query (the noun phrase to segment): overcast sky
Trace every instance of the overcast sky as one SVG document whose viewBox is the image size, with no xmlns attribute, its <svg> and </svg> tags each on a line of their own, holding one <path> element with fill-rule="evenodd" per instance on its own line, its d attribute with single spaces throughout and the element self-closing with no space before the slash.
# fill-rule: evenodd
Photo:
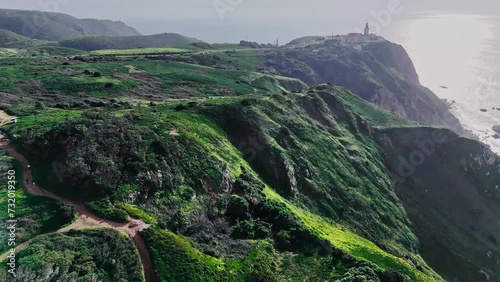
<svg viewBox="0 0 500 282">
<path fill-rule="evenodd" d="M 439 13 L 460 13 L 500 15 L 500 1 L 496 0 L 354 0 L 189 0 L 178 1 L 168 0 L 44 0 L 0 0 L 0 8 L 40 10 L 62 12 L 81 18 L 93 18 L 119 20 L 123 21 L 145 34 L 168 32 L 177 32 L 189 36 L 196 37 L 209 42 L 236 42 L 242 39 L 263 42 L 270 42 L 278 38 L 285 42 L 299 36 L 350 32 L 368 22 L 383 24 L 388 18 L 373 16 L 390 14 L 392 22 L 416 14 L 432 15 Z"/>
</svg>

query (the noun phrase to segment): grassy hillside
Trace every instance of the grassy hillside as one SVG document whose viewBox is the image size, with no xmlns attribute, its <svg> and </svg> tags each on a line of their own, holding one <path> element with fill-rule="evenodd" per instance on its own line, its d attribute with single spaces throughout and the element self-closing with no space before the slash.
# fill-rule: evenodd
<svg viewBox="0 0 500 282">
<path fill-rule="evenodd" d="M 463 131 L 459 121 L 448 111 L 447 105 L 428 89 L 420 85 L 414 66 L 405 50 L 400 46 L 387 41 L 380 41 L 364 44 L 362 53 L 349 46 L 344 46 L 333 40 L 320 41 L 297 47 L 283 48 L 267 54 L 265 63 L 266 67 L 274 69 L 283 75 L 298 78 L 311 85 L 328 82 L 347 88 L 367 101 L 374 103 L 402 117 L 420 122 L 449 127 L 458 132 Z"/>
<path fill-rule="evenodd" d="M 91 35 L 102 36 L 121 36 L 140 35 L 137 31 L 121 22 L 106 21 L 98 20 L 81 20 L 65 14 L 36 11 L 14 10 L 0 9 L 0 29 L 7 30 L 28 38 L 50 41 L 57 41 L 71 39 L 79 37 Z"/>
<path fill-rule="evenodd" d="M 463 130 L 458 119 L 449 112 L 446 103 L 442 101 L 431 91 L 421 85 L 412 62 L 404 49 L 400 46 L 384 40 L 379 40 L 364 44 L 361 52 L 348 45 L 343 45 L 336 41 L 314 36 L 296 39 L 289 44 L 281 47 L 262 50 L 248 50 L 244 52 L 226 52 L 220 55 L 227 64 L 266 73 L 278 74 L 299 79 L 311 86 L 323 83 L 330 83 L 344 87 L 366 100 L 392 112 L 401 117 L 420 122 L 448 127 L 462 134 Z M 203 65 L 205 60 L 198 60 Z"/>
<path fill-rule="evenodd" d="M 200 41 L 194 38 L 190 38 L 174 33 L 163 33 L 163 34 L 143 36 L 122 36 L 118 37 L 114 36 L 92 36 L 84 37 L 63 41 L 59 43 L 60 46 L 65 47 L 89 51 L 108 49 L 125 49 L 148 48 L 156 48 L 173 46 L 186 45 Z"/>
<path fill-rule="evenodd" d="M 107 196 L 113 201 L 129 201 L 129 194 L 137 190 L 142 196 L 132 202 L 156 219 L 159 227 L 170 231 L 149 231 L 145 233 L 157 268 L 164 276 L 190 281 L 200 279 L 189 276 L 200 272 L 186 270 L 199 264 L 190 264 L 194 257 L 200 257 L 210 270 L 202 276 L 204 281 L 217 280 L 237 271 L 242 281 L 252 275 L 278 281 L 292 277 L 310 264 L 321 264 L 326 260 L 339 265 L 334 272 L 321 274 L 326 280 L 368 275 L 377 281 L 386 275 L 417 281 L 429 281 L 439 278 L 419 256 L 408 251 L 418 243 L 405 212 L 393 192 L 376 145 L 370 138 L 370 129 L 347 106 L 363 101 L 340 89 L 324 88 L 310 95 L 306 93 L 291 96 L 251 97 L 210 99 L 196 105 L 181 107 L 176 103 L 143 106 L 130 111 L 107 114 L 86 112 L 82 117 L 50 126 L 31 141 L 25 139 L 35 129 L 22 123 L 7 130 L 21 141 L 36 165 L 39 183 L 60 193 L 70 192 L 68 196 L 96 198 Z M 271 242 L 270 251 L 274 267 L 283 271 L 275 276 L 274 268 L 263 268 L 251 260 L 254 240 Z M 187 260 L 183 269 L 167 275 L 169 262 L 174 254 Z M 310 257 L 292 265 L 282 263 L 287 250 Z M 58 181 L 52 169 L 43 165 L 61 161 L 63 183 Z M 80 165 L 94 167 L 95 173 L 81 174 Z M 419 269 L 398 257 L 404 252 Z M 240 267 L 247 264 L 262 271 L 254 273 Z M 322 267 L 307 271 L 308 275 L 320 275 Z M 147 178 L 152 168 L 162 173 L 158 176 Z M 254 136 L 258 143 L 256 150 L 250 142 Z M 96 138 L 104 138 L 101 143 L 90 142 Z M 71 144 L 64 140 L 81 140 Z M 181 242 L 187 238 L 193 245 Z M 321 148 L 336 148 L 328 152 Z M 380 111 L 379 116 L 391 115 Z M 261 249 L 256 255 L 264 256 Z M 125 134 L 108 134 L 121 131 Z M 35 152 L 49 152 L 42 155 Z M 159 252 L 166 248 L 171 251 Z"/>
<path fill-rule="evenodd" d="M 85 29 L 87 35 L 102 36 L 125 36 L 140 35 L 140 33 L 133 28 L 128 26 L 124 23 L 120 21 L 105 20 L 89 19 L 79 19 L 79 21 Z"/>
<path fill-rule="evenodd" d="M 152 48 L 144 48 L 122 49 L 111 49 L 97 50 L 93 52 L 93 53 L 101 55 L 126 55 L 149 54 L 155 54 L 178 53 L 182 53 L 192 51 L 185 46 L 181 46 L 183 47 L 174 47 Z"/>
<path fill-rule="evenodd" d="M 6 80 L 0 85 L 1 97 L 0 108 L 17 113 L 28 112 L 48 106 L 66 109 L 84 109 L 97 105 L 113 107 L 130 107 L 130 102 L 115 99 L 122 97 L 139 98 L 155 101 L 159 101 L 169 98 L 180 98 L 239 95 L 289 91 L 302 89 L 307 86 L 299 80 L 273 75 L 269 75 L 243 70 L 227 69 L 207 67 L 185 62 L 146 61 L 132 58 L 127 60 L 95 61 L 90 58 L 82 56 L 79 60 L 53 59 L 49 61 L 39 58 L 24 61 L 19 59 L 4 59 L 6 66 L 0 69 L 0 76 Z M 67 52 L 67 48 L 62 50 L 52 48 L 43 52 Z"/>
<path fill-rule="evenodd" d="M 46 42 L 38 40 L 34 40 L 20 35 L 8 30 L 2 29 L 0 29 L 0 48 L 25 48 L 45 44 Z"/>
<path fill-rule="evenodd" d="M 499 160 L 478 142 L 453 135 L 445 145 L 421 148 L 419 141 L 451 133 L 447 130 L 407 120 L 366 101 L 365 97 L 338 86 L 324 84 L 308 87 L 301 80 L 280 75 L 269 65 L 271 61 L 294 77 L 327 77 L 340 71 L 336 62 L 331 70 L 305 61 L 304 57 L 321 56 L 331 59 L 330 49 L 309 53 L 291 48 L 259 50 L 229 48 L 221 44 L 207 51 L 164 56 L 79 54 L 70 59 L 61 56 L 1 59 L 0 108 L 20 118 L 3 128 L 20 151 L 28 157 L 38 184 L 54 192 L 85 203 L 103 217 L 124 219 L 126 213 L 152 224 L 151 228 L 141 232 L 158 275 L 164 281 L 442 281 L 462 277 L 470 281 L 486 281 L 486 277 L 496 278 L 495 263 L 498 259 L 498 174 Z M 62 273 L 75 278 L 113 281 L 126 275 L 137 277 L 136 260 L 123 261 L 124 256 L 135 257 L 124 238 L 102 229 L 60 234 L 56 240 L 69 243 L 59 246 L 45 236 L 37 237 L 36 244 L 21 253 L 23 272 L 30 274 L 51 273 L 51 279 L 61 278 L 52 273 L 54 257 Z M 413 72 L 401 65 L 395 56 L 382 52 L 375 63 L 369 54 L 348 53 L 344 59 L 352 79 L 359 76 L 383 87 L 402 87 Z M 425 149 L 425 160 L 408 175 L 400 175 L 401 159 Z M 87 247 L 93 244 L 110 250 L 100 255 Z M 85 257 L 79 257 L 75 246 L 83 246 Z M 69 265 L 82 265 L 83 259 L 87 263 L 81 271 Z M 28 234 L 33 237 L 43 231 L 39 228 Z M 370 66 L 359 73 L 358 65 Z M 307 67 L 312 72 L 302 76 Z"/>
</svg>

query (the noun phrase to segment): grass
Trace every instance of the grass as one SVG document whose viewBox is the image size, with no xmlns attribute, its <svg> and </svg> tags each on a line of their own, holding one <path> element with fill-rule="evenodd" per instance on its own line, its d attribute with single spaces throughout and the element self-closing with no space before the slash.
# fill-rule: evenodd
<svg viewBox="0 0 500 282">
<path fill-rule="evenodd" d="M 392 113 L 373 104 L 367 102 L 357 96 L 353 95 L 343 88 L 337 87 L 337 93 L 336 97 L 340 98 L 347 107 L 347 108 L 366 119 L 370 123 L 377 128 L 382 129 L 395 128 L 410 127 L 414 127 L 419 126 L 419 123 L 412 121 L 399 117 Z M 328 95 L 322 95 L 325 99 Z"/>
<path fill-rule="evenodd" d="M 58 103 L 60 108 L 79 107 L 82 100 L 94 98 L 104 99 L 109 98 L 117 99 L 126 96 L 142 95 L 147 96 L 182 98 L 189 97 L 233 96 L 238 95 L 275 93 L 306 88 L 305 84 L 296 79 L 259 73 L 244 69 L 224 69 L 204 66 L 182 62 L 169 62 L 150 60 L 141 60 L 137 58 L 123 59 L 116 61 L 91 61 L 90 57 L 82 56 L 82 60 L 88 60 L 89 62 L 69 62 L 65 60 L 44 61 L 40 58 L 18 60 L 10 59 L 5 59 L 5 66 L 0 69 L 0 77 L 5 78 L 0 85 L 0 91 L 18 95 L 24 98 L 10 106 L 20 112 L 25 110 L 22 106 L 39 101 L 49 106 L 54 106 Z M 135 68 L 142 74 L 130 73 L 131 66 Z M 219 62 L 224 64 L 224 55 Z"/>
<path fill-rule="evenodd" d="M 200 252 L 185 238 L 169 231 L 156 228 L 151 228 L 141 233 L 149 248 L 161 281 L 233 281 L 237 282 L 252 281 L 268 281 L 272 282 L 283 281 L 312 281 L 316 278 L 320 281 L 339 281 L 347 272 L 336 262 L 338 258 L 310 256 L 288 253 L 281 253 L 274 248 L 272 242 L 265 240 L 248 242 L 252 245 L 247 254 L 240 259 L 232 258 L 216 258 Z"/>
<path fill-rule="evenodd" d="M 227 63 L 227 64 L 239 67 L 250 70 L 254 70 L 259 67 L 264 66 L 265 60 L 265 56 L 263 52 L 257 49 L 253 50 L 240 50 L 236 49 L 235 52 L 227 53 L 223 53 L 219 55 L 222 57 L 223 62 Z"/>
<path fill-rule="evenodd" d="M 124 211 L 120 209 L 115 207 L 108 199 L 101 199 L 86 203 L 86 206 L 91 210 L 97 215 L 110 220 L 117 222 L 128 222 L 129 220 L 128 214 Z"/>
<path fill-rule="evenodd" d="M 280 93 L 291 87 L 298 88 L 305 88 L 304 84 L 297 80 L 278 76 L 266 75 L 245 70 L 221 69 L 180 62 L 170 62 L 167 64 L 161 61 L 146 61 L 132 60 L 123 65 L 130 65 L 137 69 L 161 80 L 162 84 L 162 89 L 156 89 L 157 94 L 164 96 L 177 97 L 204 97 L 245 95 L 250 94 Z"/>
<path fill-rule="evenodd" d="M 343 118 L 334 118 L 331 114 L 332 125 L 338 129 L 335 134 L 329 135 L 325 129 L 320 127 L 318 115 L 310 109 L 318 109 L 325 115 L 328 107 L 342 101 L 330 101 L 326 99 L 298 94 L 288 96 L 276 95 L 272 97 L 253 96 L 207 99 L 196 101 L 191 104 L 184 101 L 161 103 L 154 106 L 148 104 L 134 110 L 140 116 L 135 125 L 147 127 L 156 134 L 185 147 L 181 149 L 185 158 L 183 162 L 170 164 L 177 170 L 173 174 L 181 173 L 185 180 L 183 186 L 197 187 L 193 181 L 207 175 L 215 187 L 221 177 L 220 164 L 225 163 L 232 179 L 236 179 L 242 172 L 242 166 L 271 185 L 282 194 L 286 194 L 282 187 L 261 169 L 256 168 L 254 163 L 247 163 L 237 143 L 231 143 L 227 136 L 246 132 L 263 132 L 266 136 L 266 161 L 277 154 L 294 166 L 297 171 L 303 171 L 301 165 L 307 166 L 311 174 L 308 178 L 314 180 L 317 191 L 327 190 L 332 184 L 349 199 L 351 207 L 358 217 L 344 219 L 344 223 L 356 222 L 359 228 L 360 222 L 379 224 L 371 235 L 382 242 L 392 231 L 379 222 L 379 213 L 386 213 L 390 223 L 397 222 L 392 228 L 400 228 L 400 223 L 405 223 L 398 207 L 394 207 L 385 197 L 390 197 L 383 188 L 387 186 L 387 176 L 376 161 L 377 157 L 372 143 L 368 141 L 352 127 L 356 122 L 353 114 L 349 110 Z M 313 214 L 335 214 L 338 204 L 312 198 L 306 190 L 301 193 L 289 208 L 304 221 L 307 228 L 316 232 L 327 229 L 320 235 L 340 248 L 360 259 L 373 262 L 383 269 L 393 268 L 401 271 L 410 277 L 421 279 L 405 263 L 383 251 L 372 242 L 350 232 L 346 232 Z M 132 206 L 125 206 L 125 210 L 130 214 L 154 222 L 147 214 Z M 290 139 L 280 140 L 276 131 L 285 125 L 288 129 Z M 360 168 L 354 167 L 353 161 L 348 156 L 357 155 L 361 163 L 369 163 Z M 175 192 L 170 192 L 168 196 L 170 201 L 175 197 L 187 199 L 184 195 L 175 196 Z M 283 143 L 289 140 L 296 144 L 285 150 Z M 309 208 L 310 212 L 302 212 L 294 207 L 298 205 Z M 157 159 L 148 157 L 147 161 L 141 162 L 146 170 L 149 162 Z M 168 202 L 156 194 L 153 201 Z M 366 216 L 361 212 L 368 209 L 372 211 L 371 217 Z M 251 107 L 243 107 L 243 100 L 250 100 Z M 173 109 L 183 103 L 186 109 L 179 111 Z M 178 130 L 179 136 L 171 136 L 170 131 Z M 371 204 L 375 199 L 384 210 Z M 303 175 L 297 174 L 297 179 L 304 182 Z M 329 151 L 314 148 L 336 148 Z M 176 200 L 175 203 L 183 203 L 190 200 Z M 266 191 L 268 197 L 274 200 L 273 195 Z M 353 107 L 357 108 L 362 106 L 361 102 Z M 138 65 L 142 71 L 146 66 Z M 403 228 L 396 233 L 404 233 Z M 276 163 L 284 161 L 277 158 Z M 308 161 L 304 158 L 307 151 Z M 353 176 L 353 169 L 358 177 Z M 360 191 L 351 187 L 357 187 Z"/>
<path fill-rule="evenodd" d="M 149 249 L 156 268 L 161 281 L 222 281 L 224 274 L 224 263 L 218 259 L 205 255 L 194 249 L 187 240 L 168 231 L 155 228 L 150 228 L 140 233 L 144 238 Z"/>
<path fill-rule="evenodd" d="M 7 124 L 2 128 L 9 134 L 15 134 L 16 131 L 27 129 L 35 129 L 37 134 L 42 135 L 48 130 L 55 127 L 60 124 L 73 119 L 80 117 L 82 112 L 77 110 L 66 110 L 51 108 L 45 108 L 38 113 L 33 115 L 27 116 L 22 117 L 17 119 L 17 123 L 13 124 Z"/>
<path fill-rule="evenodd" d="M 140 219 L 149 224 L 156 225 L 158 224 L 157 219 L 150 215 L 146 212 L 135 205 L 128 204 L 117 201 L 115 201 L 114 205 L 118 208 L 123 210 L 127 212 L 130 216 L 135 218 Z"/>
<path fill-rule="evenodd" d="M 25 95 L 33 91 L 39 94 L 46 92 L 61 94 L 74 97 L 81 93 L 92 95 L 94 93 L 103 92 L 111 94 L 119 92 L 124 92 L 135 88 L 139 85 L 131 79 L 113 77 L 113 73 L 128 73 L 127 64 L 111 63 L 96 63 L 98 64 L 85 63 L 70 65 L 63 65 L 62 63 L 38 65 L 34 64 L 16 64 L 0 68 L 0 76 L 7 80 L 0 85 L 0 90 Z M 99 72 L 102 76 L 96 77 L 92 76 L 92 72 Z M 25 90 L 17 87 L 24 85 Z M 89 75 L 84 73 L 85 70 L 89 71 Z M 29 90 L 29 87 L 36 90 Z"/>
<path fill-rule="evenodd" d="M 283 198 L 274 191 L 267 187 L 264 191 L 267 197 L 273 200 L 284 203 L 287 207 L 291 211 L 300 218 L 307 227 L 316 232 L 323 238 L 328 240 L 336 247 L 347 252 L 357 258 L 371 262 L 375 264 L 382 269 L 393 269 L 398 270 L 407 275 L 413 281 L 433 281 L 440 280 L 439 276 L 433 272 L 427 275 L 415 269 L 402 259 L 389 254 L 381 249 L 372 242 L 361 237 L 331 222 L 328 219 L 320 217 L 302 209 L 298 208 Z"/>
<path fill-rule="evenodd" d="M 397 269 L 415 281 L 432 281 L 440 277 L 433 272 L 428 276 L 420 272 L 401 259 L 394 256 L 383 250 L 372 242 L 350 231 L 345 231 L 338 225 L 332 223 L 327 219 L 298 208 L 293 204 L 285 200 L 274 191 L 265 189 L 266 196 L 271 199 L 286 203 L 288 208 L 301 218 L 308 229 L 318 232 L 322 238 L 329 240 L 335 246 L 361 260 L 373 262 L 382 269 Z M 241 154 L 224 136 L 232 132 L 226 132 L 223 125 L 211 119 L 190 110 L 168 113 L 169 124 L 173 124 L 180 134 L 203 145 L 205 149 L 218 159 L 227 163 L 233 178 L 242 172 L 234 169 L 242 167 L 249 168 Z M 281 112 L 289 119 L 303 123 L 295 127 L 302 127 L 301 130 L 310 125 L 294 116 L 291 112 L 299 113 L 300 109 L 290 110 L 287 104 L 288 100 L 278 102 L 269 98 L 260 98 L 259 107 L 263 107 L 263 113 L 259 114 L 250 112 L 244 113 L 258 120 L 260 125 L 264 127 L 274 124 L 290 124 L 277 118 Z M 202 100 L 196 109 L 202 109 L 207 104 L 215 104 L 212 109 L 217 113 L 242 113 L 243 109 L 237 107 L 244 98 L 236 98 Z M 355 154 L 364 154 L 369 143 L 362 144 L 353 136 L 347 135 L 348 129 L 344 129 L 346 134 L 341 142 L 350 144 L 348 150 L 358 152 Z M 316 145 L 319 137 L 323 134 L 318 132 L 314 134 L 304 130 L 305 137 L 301 138 L 302 142 L 312 142 L 304 146 L 326 147 L 331 145 Z M 155 121 L 146 119 L 141 122 L 145 124 L 154 124 L 160 126 L 156 129 L 165 134 L 173 128 L 171 125 L 161 130 L 163 122 Z M 353 195 L 358 201 L 357 205 L 370 205 L 371 200 L 364 195 L 352 191 Z M 232 120 L 237 122 L 239 118 L 232 116 L 217 116 L 221 119 L 228 121 Z M 337 166 L 342 169 L 344 164 L 340 164 L 341 156 L 336 156 Z M 347 163 L 344 171 L 337 172 L 344 175 L 350 174 Z M 309 159 L 317 158 L 316 153 L 309 151 Z M 352 107 L 357 109 L 361 104 L 354 103 Z M 375 171 L 383 175 L 384 171 L 380 171 L 373 167 Z M 322 159 L 317 159 L 316 164 L 324 162 Z M 262 120 L 266 118 L 270 119 L 268 121 Z M 279 107 L 273 110 L 274 106 Z M 343 98 L 348 100 L 348 96 Z"/>
<path fill-rule="evenodd" d="M 224 50 L 241 49 L 247 49 L 250 47 L 239 45 L 241 44 L 233 43 L 215 43 L 217 44 L 212 44 L 212 49 L 208 49 L 211 50 Z"/>
<path fill-rule="evenodd" d="M 180 53 L 188 52 L 192 51 L 192 49 L 172 47 L 166 47 L 162 48 L 148 48 L 126 49 L 113 49 L 101 50 L 93 51 L 92 53 L 100 55 L 126 55 L 147 54 L 151 54 Z"/>
</svg>

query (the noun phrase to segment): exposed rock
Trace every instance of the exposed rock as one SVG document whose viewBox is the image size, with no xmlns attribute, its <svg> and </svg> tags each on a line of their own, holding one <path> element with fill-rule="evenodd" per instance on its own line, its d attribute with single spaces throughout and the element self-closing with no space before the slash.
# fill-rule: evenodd
<svg viewBox="0 0 500 282">
<path fill-rule="evenodd" d="M 280 50 L 269 52 L 266 56 L 265 66 L 276 69 L 281 75 L 298 78 L 310 85 L 329 83 L 344 87 L 366 100 L 376 104 L 402 117 L 419 122 L 429 123 L 450 128 L 462 135 L 464 130 L 459 120 L 449 112 L 447 104 L 436 96 L 431 90 L 421 85 L 413 63 L 407 53 L 402 46 L 385 41 L 366 44 L 364 52 L 353 54 L 343 47 L 325 42 L 311 43 L 288 50 Z M 315 53 L 310 50 L 321 49 L 325 51 Z"/>
</svg>

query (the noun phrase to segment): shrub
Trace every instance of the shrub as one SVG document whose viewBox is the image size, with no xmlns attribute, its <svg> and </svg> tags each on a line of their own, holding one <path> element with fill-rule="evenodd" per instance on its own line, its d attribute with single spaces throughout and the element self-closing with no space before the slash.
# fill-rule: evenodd
<svg viewBox="0 0 500 282">
<path fill-rule="evenodd" d="M 290 249 L 291 247 L 292 236 L 291 236 L 289 231 L 283 230 L 282 230 L 278 232 L 275 237 L 275 242 L 277 247 L 283 249 Z"/>
<path fill-rule="evenodd" d="M 62 217 L 63 219 L 64 220 L 68 222 L 74 219 L 76 215 L 76 210 L 74 206 L 72 205 L 61 205 L 59 209 Z"/>
<path fill-rule="evenodd" d="M 237 226 L 235 226 L 231 235 L 233 238 L 238 239 L 253 239 L 255 234 L 254 229 L 254 223 L 248 220 L 244 220 L 246 221 L 239 222 Z"/>
<path fill-rule="evenodd" d="M 108 199 L 101 199 L 96 201 L 90 202 L 86 204 L 89 208 L 99 216 L 100 216 L 107 219 L 119 222 L 128 222 L 128 219 L 129 221 L 128 215 L 125 211 L 115 208 L 112 204 Z"/>
<path fill-rule="evenodd" d="M 341 282 L 364 282 L 379 281 L 379 279 L 377 275 L 373 269 L 367 266 L 362 266 L 364 267 L 353 268 L 348 271 L 340 281 Z"/>
<path fill-rule="evenodd" d="M 174 109 L 177 111 L 181 111 L 186 109 L 188 108 L 184 105 L 180 104 L 181 105 L 177 105 Z"/>
<path fill-rule="evenodd" d="M 269 223 L 258 221 L 254 226 L 254 234 L 255 234 L 254 238 L 257 239 L 265 239 L 270 237 L 271 235 L 271 226 Z"/>
<path fill-rule="evenodd" d="M 246 199 L 236 195 L 232 195 L 229 201 L 227 210 L 226 211 L 226 215 L 234 219 L 246 219 L 250 218 L 249 209 L 249 205 Z"/>
<path fill-rule="evenodd" d="M 393 270 L 385 270 L 385 271 L 380 273 L 379 276 L 382 282 L 404 282 L 405 280 L 404 276 L 400 273 Z"/>
</svg>

